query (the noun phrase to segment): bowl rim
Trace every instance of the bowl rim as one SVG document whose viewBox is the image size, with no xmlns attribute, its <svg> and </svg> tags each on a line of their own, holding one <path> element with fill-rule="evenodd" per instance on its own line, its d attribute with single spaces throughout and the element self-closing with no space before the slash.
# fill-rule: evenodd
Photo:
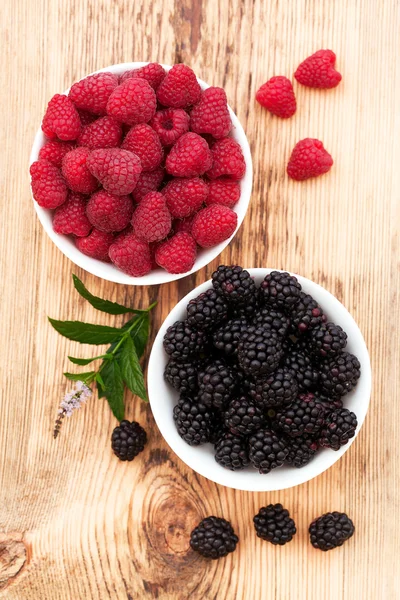
<svg viewBox="0 0 400 600">
<path fill-rule="evenodd" d="M 240 144 L 246 163 L 246 174 L 239 182 L 241 189 L 241 195 L 234 209 L 238 217 L 236 229 L 230 237 L 213 248 L 201 249 L 191 270 L 181 274 L 171 274 L 161 268 L 154 270 L 142 277 L 132 277 L 112 265 L 87 256 L 80 252 L 70 237 L 55 232 L 52 227 L 52 210 L 43 208 L 32 198 L 35 210 L 44 230 L 53 242 L 63 254 L 79 267 L 92 274 L 105 280 L 121 284 L 139 286 L 157 285 L 174 281 L 195 273 L 206 266 L 221 254 L 238 232 L 247 213 L 251 197 L 253 180 L 253 169 L 250 146 L 242 125 L 233 110 L 228 104 L 229 111 L 232 122 L 232 136 Z M 88 74 L 80 79 L 96 73 L 111 71 L 116 74 L 121 74 L 127 70 L 139 68 L 150 63 L 148 62 L 135 62 L 119 63 L 102 68 Z M 40 127 L 36 132 L 29 159 L 29 166 L 38 159 L 39 152 L 45 141 L 45 137 Z M 198 77 L 197 79 L 202 89 L 206 89 L 211 86 Z M 168 71 L 173 67 L 162 63 L 163 68 Z M 68 94 L 70 88 L 63 93 Z"/>
<path fill-rule="evenodd" d="M 328 313 L 335 313 L 334 321 L 343 326 L 349 337 L 349 345 L 357 349 L 347 350 L 356 354 L 361 364 L 361 376 L 355 389 L 344 398 L 350 399 L 358 395 L 357 411 L 358 426 L 354 437 L 337 451 L 322 448 L 311 462 L 301 469 L 282 467 L 273 471 L 267 475 L 261 475 L 255 470 L 231 471 L 208 459 L 201 461 L 202 450 L 210 445 L 191 447 L 180 438 L 173 422 L 171 404 L 169 419 L 165 410 L 166 398 L 172 395 L 176 402 L 179 396 L 178 392 L 166 383 L 163 377 L 164 368 L 169 359 L 163 348 L 163 338 L 167 328 L 177 320 L 183 319 L 187 302 L 211 286 L 211 279 L 203 283 L 184 296 L 170 312 L 162 324 L 154 341 L 149 359 L 147 380 L 150 404 L 155 421 L 163 437 L 169 446 L 186 465 L 201 475 L 214 482 L 233 489 L 256 492 L 277 491 L 293 487 L 307 482 L 318 476 L 335 464 L 348 450 L 356 438 L 364 422 L 370 402 L 371 386 L 371 368 L 368 350 L 363 336 L 353 317 L 341 302 L 327 290 L 315 282 L 297 274 L 291 273 L 299 280 L 305 292 L 315 296 L 317 301 L 325 311 L 329 307 Z M 280 271 L 280 269 L 262 268 L 247 268 L 251 275 L 257 277 L 262 277 L 273 271 Z M 289 471 L 291 476 L 282 478 L 278 476 Z"/>
</svg>

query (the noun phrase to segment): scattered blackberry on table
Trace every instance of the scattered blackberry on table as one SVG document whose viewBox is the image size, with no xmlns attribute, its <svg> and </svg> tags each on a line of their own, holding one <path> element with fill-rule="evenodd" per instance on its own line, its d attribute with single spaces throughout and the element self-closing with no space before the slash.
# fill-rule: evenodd
<svg viewBox="0 0 400 600">
<path fill-rule="evenodd" d="M 330 322 L 324 323 L 312 329 L 310 333 L 309 341 L 310 353 L 317 358 L 324 358 L 337 355 L 346 346 L 347 340 L 347 335 L 340 326 Z"/>
<path fill-rule="evenodd" d="M 327 513 L 316 519 L 309 526 L 310 541 L 313 547 L 324 551 L 328 551 L 343 545 L 344 542 L 353 536 L 355 529 L 353 522 L 345 513 L 335 512 Z"/>
<path fill-rule="evenodd" d="M 183 394 L 174 408 L 173 415 L 177 430 L 181 438 L 187 443 L 192 446 L 200 445 L 209 442 L 212 435 L 212 428 L 213 414 L 211 409 L 197 400 L 193 400 Z"/>
<path fill-rule="evenodd" d="M 298 383 L 293 373 L 285 368 L 279 368 L 264 379 L 258 379 L 254 381 L 249 381 L 249 395 L 256 403 L 261 405 L 266 408 L 276 406 L 287 406 L 294 402 L 298 393 Z"/>
<path fill-rule="evenodd" d="M 226 301 L 223 296 L 217 293 L 214 289 L 211 288 L 190 301 L 187 307 L 187 320 L 190 326 L 202 330 L 214 328 L 221 322 L 227 318 L 228 312 L 228 306 Z"/>
<path fill-rule="evenodd" d="M 215 459 L 218 464 L 233 471 L 242 469 L 246 467 L 250 464 L 246 439 L 230 432 L 227 432 L 220 437 L 215 444 Z"/>
<path fill-rule="evenodd" d="M 111 439 L 112 449 L 115 455 L 122 461 L 131 461 L 141 452 L 142 452 L 147 441 L 147 435 L 145 430 L 136 421 L 130 422 L 124 419 L 118 426 L 114 428 Z"/>
<path fill-rule="evenodd" d="M 171 358 L 166 367 L 164 373 L 164 378 L 178 391 L 184 394 L 197 391 L 198 387 L 198 377 L 199 361 L 192 362 L 190 361 L 179 361 Z"/>
<path fill-rule="evenodd" d="M 248 272 L 239 266 L 228 266 L 220 265 L 216 271 L 212 274 L 212 284 L 215 290 L 223 295 L 228 302 L 228 303 L 236 305 L 245 305 L 250 299 L 256 295 L 256 286 L 254 281 Z"/>
<path fill-rule="evenodd" d="M 192 328 L 187 321 L 176 321 L 173 325 L 168 328 L 163 341 L 164 348 L 167 354 L 173 358 L 183 360 L 200 352 L 205 348 L 207 341 L 207 336 L 203 331 Z"/>
<path fill-rule="evenodd" d="M 292 405 L 277 412 L 275 418 L 275 422 L 277 426 L 282 432 L 291 437 L 296 437 L 305 433 L 314 434 L 320 430 L 324 424 L 324 418 L 326 413 L 324 408 L 316 399 L 311 398 L 307 395 L 302 395 Z"/>
<path fill-rule="evenodd" d="M 319 373 L 317 369 L 313 364 L 309 356 L 301 352 L 293 351 L 283 357 L 282 365 L 288 369 L 293 374 L 297 381 L 299 390 L 306 391 L 316 389 L 319 381 Z"/>
<path fill-rule="evenodd" d="M 247 374 L 260 377 L 270 373 L 277 368 L 282 357 L 282 344 L 281 337 L 274 331 L 268 328 L 253 326 L 249 326 L 243 333 L 239 342 L 238 349 L 238 360 L 241 367 Z"/>
<path fill-rule="evenodd" d="M 288 310 L 297 304 L 300 298 L 301 286 L 297 279 L 286 272 L 274 271 L 266 276 L 260 287 L 260 294 L 261 298 L 266 304 L 270 304 Z"/>
<path fill-rule="evenodd" d="M 234 531 L 230 523 L 225 519 L 213 516 L 211 516 L 202 520 L 195 529 L 191 532 L 190 543 L 191 548 L 206 558 L 217 559 L 225 556 L 234 551 L 239 540 Z"/>
<path fill-rule="evenodd" d="M 321 431 L 319 441 L 320 445 L 326 447 L 330 448 L 336 451 L 340 449 L 340 447 L 348 443 L 351 438 L 354 437 L 358 422 L 355 413 L 345 408 L 337 409 L 328 414 L 326 418 L 325 423 Z"/>
<path fill-rule="evenodd" d="M 263 413 L 260 407 L 256 406 L 245 397 L 240 397 L 240 398 L 232 400 L 227 407 L 224 414 L 224 422 L 227 429 L 232 433 L 236 435 L 245 436 L 255 432 L 263 426 L 265 421 Z"/>
<path fill-rule="evenodd" d="M 272 504 L 261 508 L 257 515 L 253 517 L 254 525 L 256 530 L 257 536 L 264 540 L 268 541 L 275 545 L 283 545 L 291 541 L 296 533 L 296 528 L 294 520 L 289 516 L 289 511 L 282 506 L 282 504 Z"/>
<path fill-rule="evenodd" d="M 319 446 L 318 442 L 311 435 L 304 435 L 294 438 L 288 437 L 287 442 L 289 447 L 289 451 L 284 462 L 297 468 L 303 467 L 308 464 L 318 450 Z"/>
<path fill-rule="evenodd" d="M 236 379 L 232 370 L 227 364 L 220 360 L 216 360 L 208 365 L 204 371 L 200 372 L 198 376 L 199 390 L 199 398 L 201 402 L 208 406 L 212 406 L 216 408 L 221 408 L 228 403 L 232 396 L 236 383 Z"/>
<path fill-rule="evenodd" d="M 239 341 L 242 333 L 248 326 L 246 318 L 242 317 L 240 318 L 232 319 L 223 324 L 222 326 L 213 333 L 213 343 L 215 347 L 226 355 L 229 356 L 236 354 Z"/>
<path fill-rule="evenodd" d="M 260 311 L 255 314 L 251 324 L 263 326 L 267 326 L 276 331 L 280 336 L 284 337 L 287 333 L 290 324 L 290 320 L 288 316 L 283 312 L 275 309 L 267 305 L 262 307 Z"/>
<path fill-rule="evenodd" d="M 301 335 L 320 325 L 326 321 L 326 317 L 321 308 L 311 295 L 305 294 L 304 292 L 300 292 L 300 297 L 299 302 L 295 305 L 290 314 L 290 332 L 294 335 Z"/>
<path fill-rule="evenodd" d="M 356 385 L 361 373 L 360 370 L 361 366 L 359 360 L 353 355 L 347 352 L 341 352 L 340 354 L 330 359 L 323 362 L 319 365 L 320 373 L 320 388 L 324 393 L 342 396 L 351 391 Z"/>
<path fill-rule="evenodd" d="M 269 429 L 261 429 L 249 437 L 249 456 L 251 464 L 263 474 L 269 473 L 273 469 L 283 465 L 289 450 L 288 446 L 284 439 L 277 436 L 275 432 Z"/>
</svg>

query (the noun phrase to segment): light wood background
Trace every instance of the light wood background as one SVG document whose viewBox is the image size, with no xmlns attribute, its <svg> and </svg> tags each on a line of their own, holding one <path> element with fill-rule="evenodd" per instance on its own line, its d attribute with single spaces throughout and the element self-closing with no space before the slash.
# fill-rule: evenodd
<svg viewBox="0 0 400 600">
<path fill-rule="evenodd" d="M 397 0 L 297 0 L 283 2 L 264 0 L 152 0 L 3 0 L 0 10 L 2 62 L 1 73 L 0 265 L 2 332 L 0 371 L 0 598 L 10 600 L 93 600 L 97 599 L 228 600 L 392 600 L 400 597 L 399 458 L 399 289 L 400 133 L 399 4 Z M 109 438 L 116 423 L 106 403 L 96 398 L 64 425 L 58 441 L 51 438 L 58 402 L 68 386 L 63 377 L 68 353 L 86 355 L 94 350 L 65 341 L 47 324 L 47 317 L 94 320 L 112 325 L 122 320 L 98 313 L 74 293 L 70 273 L 77 273 L 96 294 L 140 307 L 158 299 L 152 335 L 177 301 L 196 285 L 206 280 L 219 262 L 285 268 L 315 280 L 336 295 L 354 315 L 364 333 L 371 355 L 374 379 L 371 407 L 361 434 L 344 458 L 312 482 L 281 493 L 245 493 L 222 488 L 191 472 L 162 441 L 148 406 L 127 394 L 127 417 L 139 420 L 148 430 L 150 441 L 144 453 L 131 464 L 122 464 L 112 455 Z M 133 60 L 189 63 L 203 80 L 224 88 L 248 135 L 254 160 L 254 188 L 249 212 L 237 237 L 220 258 L 195 276 L 161 287 L 133 288 L 107 283 L 78 269 L 60 253 L 44 233 L 32 207 L 27 168 L 31 142 L 49 98 L 89 72 L 109 64 Z M 302 58 L 325 46 L 335 50 L 343 81 L 335 91 L 318 91 L 296 86 L 298 113 L 287 122 L 274 118 L 253 102 L 256 89 L 273 74 L 291 75 Z M 225 560 L 208 563 L 189 550 L 189 534 L 194 524 L 210 513 L 230 518 L 241 539 L 237 551 Z M 284 167 L 294 143 L 306 136 L 321 138 L 336 161 L 331 173 L 317 180 L 299 184 L 287 180 Z M 341 549 L 324 555 L 308 545 L 307 526 L 312 518 L 330 510 L 345 510 L 354 519 L 357 534 Z M 250 521 L 261 505 L 279 501 L 289 508 L 298 526 L 298 536 L 282 549 L 256 539 Z"/>
</svg>

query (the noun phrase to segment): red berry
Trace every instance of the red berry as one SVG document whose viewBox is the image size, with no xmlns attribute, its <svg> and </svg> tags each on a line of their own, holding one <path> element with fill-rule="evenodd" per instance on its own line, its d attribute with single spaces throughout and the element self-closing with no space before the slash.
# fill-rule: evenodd
<svg viewBox="0 0 400 600">
<path fill-rule="evenodd" d="M 150 63 L 140 68 L 127 71 L 121 75 L 120 79 L 120 83 L 122 83 L 127 79 L 137 77 L 145 79 L 154 90 L 158 90 L 157 89 L 164 78 L 166 74 L 165 70 L 160 64 L 156 63 Z"/>
<path fill-rule="evenodd" d="M 131 128 L 127 134 L 121 146 L 122 149 L 128 150 L 136 154 L 140 159 L 143 171 L 152 171 L 159 166 L 163 158 L 163 149 L 157 133 L 147 124 L 140 124 Z"/>
<path fill-rule="evenodd" d="M 182 218 L 190 215 L 200 209 L 207 197 L 208 193 L 208 185 L 201 179 L 196 177 L 189 179 L 174 179 L 169 182 L 163 190 L 168 209 L 173 217 Z"/>
<path fill-rule="evenodd" d="M 157 191 L 161 184 L 163 180 L 164 176 L 164 169 L 160 167 L 159 168 L 149 172 L 142 172 L 139 177 L 138 181 L 132 193 L 133 198 L 138 204 L 150 191 Z"/>
<path fill-rule="evenodd" d="M 210 181 L 208 185 L 209 191 L 208 196 L 205 201 L 207 205 L 215 204 L 219 204 L 227 206 L 231 208 L 239 201 L 241 192 L 240 188 L 240 184 L 236 181 L 225 179 L 215 179 L 217 180 Z"/>
<path fill-rule="evenodd" d="M 157 111 L 150 124 L 158 135 L 163 146 L 171 146 L 185 133 L 189 132 L 189 122 L 190 118 L 184 109 L 174 109 L 170 108 L 165 110 Z"/>
<path fill-rule="evenodd" d="M 167 208 L 164 196 L 158 192 L 149 192 L 142 200 L 134 212 L 132 220 L 132 225 L 135 233 L 139 238 L 149 242 L 159 241 L 165 238 L 171 230 L 171 215 Z"/>
<path fill-rule="evenodd" d="M 86 213 L 91 224 L 99 230 L 107 232 L 113 232 L 122 231 L 130 222 L 133 211 L 133 203 L 130 195 L 116 195 L 103 190 L 101 190 L 91 196 L 87 204 Z"/>
<path fill-rule="evenodd" d="M 213 165 L 211 169 L 206 173 L 210 179 L 215 179 L 219 177 L 226 176 L 236 180 L 241 179 L 244 175 L 246 170 L 246 166 L 243 154 L 240 145 L 233 138 L 225 138 L 214 143 L 211 149 Z"/>
<path fill-rule="evenodd" d="M 138 277 L 144 276 L 150 272 L 152 267 L 152 262 L 150 248 L 148 244 L 137 237 L 133 232 L 121 235 L 117 238 L 110 247 L 109 254 L 112 262 L 120 269 L 131 276 Z"/>
<path fill-rule="evenodd" d="M 176 64 L 169 71 L 158 88 L 157 93 L 157 98 L 160 103 L 166 107 L 183 108 L 196 104 L 200 100 L 201 89 L 195 74 L 191 68 L 183 64 Z"/>
<path fill-rule="evenodd" d="M 63 204 L 67 197 L 67 188 L 66 183 L 59 169 L 50 162 L 46 160 L 39 160 L 30 165 L 31 183 L 32 193 L 34 198 L 42 208 L 54 209 Z"/>
<path fill-rule="evenodd" d="M 88 168 L 88 160 L 90 153 L 89 148 L 83 147 L 79 147 L 72 150 L 65 155 L 62 162 L 62 172 L 67 182 L 69 188 L 74 191 L 86 194 L 89 194 L 95 191 L 98 187 L 98 182 Z"/>
<path fill-rule="evenodd" d="M 119 195 L 129 194 L 134 190 L 142 170 L 140 160 L 134 153 L 118 148 L 111 148 L 107 149 L 96 149 L 90 152 L 87 164 L 90 171 L 101 183 L 108 192 Z"/>
<path fill-rule="evenodd" d="M 120 124 L 116 120 L 109 116 L 105 116 L 98 119 L 85 127 L 82 131 L 78 139 L 78 146 L 85 146 L 91 149 L 102 148 L 116 147 L 120 145 L 122 137 L 122 129 Z"/>
<path fill-rule="evenodd" d="M 110 259 L 108 253 L 110 247 L 114 240 L 113 234 L 111 233 L 104 232 L 94 228 L 90 234 L 86 237 L 81 237 L 76 240 L 76 245 L 82 253 L 90 257 L 100 260 L 110 262 Z"/>
<path fill-rule="evenodd" d="M 334 52 L 330 50 L 320 50 L 315 53 L 303 61 L 298 67 L 294 75 L 298 82 L 308 87 L 328 89 L 336 87 L 340 82 L 342 78 L 341 74 L 335 70 L 334 66 L 336 61 L 336 56 Z"/>
<path fill-rule="evenodd" d="M 192 234 L 197 243 L 202 247 L 206 248 L 214 246 L 229 238 L 235 231 L 237 224 L 237 214 L 226 206 L 214 204 L 201 210 L 195 217 L 192 228 Z"/>
<path fill-rule="evenodd" d="M 83 195 L 75 192 L 69 192 L 67 199 L 60 207 L 56 209 L 53 220 L 53 228 L 56 233 L 68 235 L 72 234 L 80 237 L 89 235 L 92 228 L 92 225 L 86 215 L 86 200 Z"/>
<path fill-rule="evenodd" d="M 42 122 L 42 129 L 45 135 L 50 139 L 57 138 L 64 141 L 69 141 L 74 140 L 79 136 L 81 129 L 81 124 L 79 115 L 72 101 L 65 95 L 56 94 L 50 101 Z"/>
<path fill-rule="evenodd" d="M 98 119 L 98 115 L 96 115 L 87 111 L 77 109 L 80 119 L 82 128 L 92 123 L 96 120 Z"/>
<path fill-rule="evenodd" d="M 203 174 L 210 169 L 212 162 L 211 152 L 207 143 L 204 139 L 197 134 L 190 132 L 180 137 L 171 150 L 166 160 L 166 166 L 167 172 L 177 177 L 194 177 Z"/>
<path fill-rule="evenodd" d="M 221 88 L 217 87 L 210 87 L 202 93 L 199 103 L 192 109 L 190 117 L 190 130 L 199 134 L 210 134 L 216 139 L 221 139 L 229 134 L 232 125 L 227 103 L 227 99 L 225 91 Z"/>
<path fill-rule="evenodd" d="M 69 96 L 77 108 L 85 110 L 98 115 L 105 115 L 106 111 L 107 103 L 111 94 L 115 90 L 118 85 L 118 80 L 117 76 L 109 72 L 103 72 L 90 75 L 72 85 L 69 92 Z"/>
<path fill-rule="evenodd" d="M 154 91 L 148 83 L 144 79 L 135 77 L 127 80 L 116 88 L 109 98 L 107 105 L 107 113 L 118 121 L 132 126 L 141 123 L 147 123 L 154 115 L 156 111 L 156 96 Z"/>
<path fill-rule="evenodd" d="M 188 272 L 192 269 L 196 259 L 197 252 L 196 243 L 193 238 L 189 233 L 180 232 L 158 245 L 155 254 L 156 263 L 170 273 L 176 274 Z"/>
<path fill-rule="evenodd" d="M 44 145 L 39 152 L 39 159 L 47 160 L 59 168 L 61 168 L 62 160 L 66 153 L 67 153 L 75 147 L 73 142 L 63 142 L 55 140 L 48 140 Z"/>
<path fill-rule="evenodd" d="M 294 148 L 290 157 L 287 167 L 287 174 L 293 179 L 299 181 L 318 176 L 328 172 L 333 164 L 333 160 L 331 156 L 325 149 L 322 142 L 316 139 L 306 138 L 297 143 Z"/>
<path fill-rule="evenodd" d="M 192 229 L 193 221 L 195 217 L 195 215 L 194 214 L 189 217 L 182 219 L 178 219 L 173 222 L 173 228 L 175 233 L 182 232 L 187 233 L 191 233 Z"/>
<path fill-rule="evenodd" d="M 296 100 L 291 81 L 287 78 L 283 76 L 276 76 L 271 78 L 264 84 L 260 87 L 256 94 L 256 99 L 259 103 L 273 114 L 282 118 L 290 118 L 296 111 Z"/>
</svg>

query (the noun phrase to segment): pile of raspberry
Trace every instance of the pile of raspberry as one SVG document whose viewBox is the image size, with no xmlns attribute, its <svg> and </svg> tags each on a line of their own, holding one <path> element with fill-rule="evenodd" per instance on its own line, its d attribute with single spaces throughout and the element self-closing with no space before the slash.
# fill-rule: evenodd
<svg viewBox="0 0 400 600">
<path fill-rule="evenodd" d="M 46 140 L 30 170 L 33 196 L 41 207 L 54 210 L 53 227 L 58 234 L 72 235 L 79 250 L 92 258 L 110 262 L 130 276 L 141 277 L 160 267 L 171 273 L 185 273 L 192 269 L 199 249 L 212 247 L 229 238 L 237 228 L 237 214 L 233 209 L 240 197 L 240 179 L 245 175 L 246 165 L 240 145 L 230 136 L 232 125 L 225 92 L 222 88 L 212 87 L 202 91 L 193 70 L 183 64 L 176 64 L 167 73 L 160 64 L 151 63 L 143 67 L 128 71 L 119 76 L 109 72 L 95 73 L 74 84 L 67 95 L 56 94 L 49 102 L 42 124 Z"/>
</svg>

